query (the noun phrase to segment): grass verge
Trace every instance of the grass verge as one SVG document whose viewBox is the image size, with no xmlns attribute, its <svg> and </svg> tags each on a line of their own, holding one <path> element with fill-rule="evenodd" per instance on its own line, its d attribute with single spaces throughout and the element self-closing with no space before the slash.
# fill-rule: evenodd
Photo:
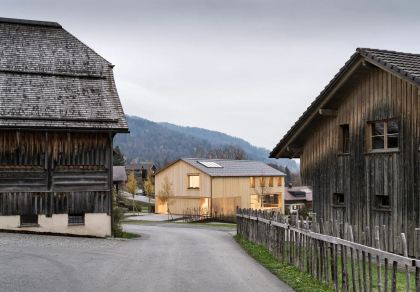
<svg viewBox="0 0 420 292">
<path fill-rule="evenodd" d="M 220 227 L 235 228 L 238 226 L 235 224 L 231 224 L 213 223 L 195 223 L 181 222 L 159 221 L 141 220 L 125 220 L 127 221 L 122 221 L 123 225 L 125 223 L 138 223 L 138 224 L 151 222 L 156 223 L 164 223 L 179 224 L 196 225 L 211 226 L 216 227 Z"/>
<path fill-rule="evenodd" d="M 235 239 L 238 243 L 248 254 L 271 272 L 280 279 L 286 283 L 296 291 L 300 292 L 301 291 L 335 291 L 324 284 L 317 281 L 310 276 L 305 273 L 303 273 L 296 267 L 281 263 L 270 254 L 269 254 L 268 250 L 263 247 L 253 243 L 245 239 L 240 235 L 236 235 Z"/>
<path fill-rule="evenodd" d="M 136 238 L 140 237 L 140 235 L 127 232 L 123 232 L 123 234 L 121 238 L 130 239 Z"/>
</svg>

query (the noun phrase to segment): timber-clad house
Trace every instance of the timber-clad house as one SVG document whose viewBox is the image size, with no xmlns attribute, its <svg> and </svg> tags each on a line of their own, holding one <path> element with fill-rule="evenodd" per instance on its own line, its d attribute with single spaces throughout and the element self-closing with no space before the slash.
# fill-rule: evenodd
<svg viewBox="0 0 420 292">
<path fill-rule="evenodd" d="M 0 18 L 0 230 L 17 230 L 99 236 L 110 236 L 112 228 L 112 173 L 113 137 L 120 132 L 128 132 L 128 128 L 116 89 L 113 74 L 113 65 L 104 59 L 61 27 L 58 23 Z"/>
<path fill-rule="evenodd" d="M 302 184 L 309 186 L 313 189 L 313 210 L 319 218 L 326 220 L 335 219 L 355 225 L 362 231 L 368 225 L 372 233 L 369 238 L 373 238 L 374 226 L 386 226 L 389 251 L 394 251 L 394 237 L 404 232 L 408 238 L 409 255 L 413 255 L 413 249 L 415 244 L 414 229 L 420 226 L 420 185 L 419 158 L 420 98 L 419 94 L 420 78 L 420 55 L 364 48 L 358 48 L 356 52 L 309 107 L 273 150 L 269 156 L 273 158 L 300 158 Z"/>
<path fill-rule="evenodd" d="M 167 213 L 166 203 L 158 197 L 166 176 L 173 185 L 175 204 L 169 207 L 172 214 L 183 214 L 189 209 L 198 209 L 204 215 L 220 213 L 233 214 L 237 207 L 270 210 L 275 209 L 284 213 L 284 178 L 285 174 L 259 161 L 243 160 L 213 159 L 187 158 L 181 158 L 156 173 L 155 178 L 156 191 L 155 208 L 156 213 Z"/>
</svg>

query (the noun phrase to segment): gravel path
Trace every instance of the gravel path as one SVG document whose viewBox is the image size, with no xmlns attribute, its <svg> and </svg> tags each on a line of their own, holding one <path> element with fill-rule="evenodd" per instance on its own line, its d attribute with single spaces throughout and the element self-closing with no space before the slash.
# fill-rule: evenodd
<svg viewBox="0 0 420 292">
<path fill-rule="evenodd" d="M 290 288 L 245 253 L 229 233 L 234 229 L 230 228 L 209 226 L 193 226 L 178 224 L 149 222 L 140 224 L 127 224 L 123 227 L 129 232 L 141 234 L 140 238 L 125 241 L 101 239 L 34 235 L 0 233 L 0 291 L 63 292 L 82 291 L 169 291 L 173 292 L 194 291 L 238 291 L 242 292 L 269 291 L 292 291 Z"/>
</svg>

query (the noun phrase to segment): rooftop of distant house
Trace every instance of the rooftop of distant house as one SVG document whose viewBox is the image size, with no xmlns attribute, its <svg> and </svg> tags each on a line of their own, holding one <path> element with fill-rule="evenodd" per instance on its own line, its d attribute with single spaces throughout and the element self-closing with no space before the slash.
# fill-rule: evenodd
<svg viewBox="0 0 420 292">
<path fill-rule="evenodd" d="M 294 187 L 291 185 L 286 185 L 284 189 L 284 197 L 285 201 L 300 201 L 304 200 L 308 201 L 312 201 L 312 191 L 309 187 L 305 186 L 298 186 Z"/>
</svg>

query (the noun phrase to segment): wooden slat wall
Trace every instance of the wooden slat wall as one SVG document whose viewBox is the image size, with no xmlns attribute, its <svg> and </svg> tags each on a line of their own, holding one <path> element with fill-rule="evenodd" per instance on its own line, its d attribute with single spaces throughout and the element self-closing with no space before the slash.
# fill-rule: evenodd
<svg viewBox="0 0 420 292">
<path fill-rule="evenodd" d="M 175 204 L 174 204 L 169 207 L 170 209 L 171 214 L 181 214 L 189 208 L 194 209 L 194 208 L 199 209 L 201 208 L 201 198 L 183 198 L 178 197 L 176 200 Z M 166 204 L 161 204 L 163 203 L 158 200 L 156 200 L 158 203 L 157 209 L 157 213 L 166 213 L 167 209 Z"/>
<path fill-rule="evenodd" d="M 55 193 L 13 192 L 15 193 L 0 193 L 0 215 L 18 215 L 41 214 L 49 215 L 56 214 L 64 214 L 71 213 L 75 214 L 86 213 L 104 213 L 108 212 L 109 204 L 109 192 L 79 192 Z"/>
<path fill-rule="evenodd" d="M 0 215 L 44 214 L 81 213 L 98 213 L 109 212 L 110 170 L 112 168 L 110 138 L 109 134 L 103 133 L 78 133 L 50 132 L 0 131 Z"/>
<path fill-rule="evenodd" d="M 241 202 L 243 198 L 239 197 L 229 197 L 225 198 L 213 198 L 213 212 L 217 211 L 219 215 L 222 214 L 236 214 L 236 207 L 241 205 Z"/>
<path fill-rule="evenodd" d="M 419 151 L 419 91 L 417 87 L 381 69 L 374 69 L 369 76 L 350 93 L 348 97 L 339 108 L 337 117 L 326 117 L 322 125 L 307 141 L 304 146 L 304 152 L 301 158 L 301 167 L 302 183 L 313 187 L 314 203 L 313 201 L 314 212 L 325 220 L 336 219 L 358 226 L 359 230 L 363 230 L 367 226 L 387 225 L 389 251 L 393 251 L 393 241 L 395 234 L 406 233 L 408 238 L 409 254 L 413 255 L 414 237 L 414 228 L 420 227 L 419 196 L 419 164 L 420 160 Z M 399 118 L 399 137 L 400 153 L 374 154 L 366 154 L 366 123 L 382 119 Z M 343 124 L 349 124 L 350 132 L 350 155 L 339 155 L 339 126 Z M 388 195 L 392 198 L 390 211 L 381 211 L 375 208 L 375 195 Z M 332 208 L 332 195 L 335 191 L 345 193 L 345 208 Z M 370 228 L 373 237 L 374 228 Z"/>
</svg>

